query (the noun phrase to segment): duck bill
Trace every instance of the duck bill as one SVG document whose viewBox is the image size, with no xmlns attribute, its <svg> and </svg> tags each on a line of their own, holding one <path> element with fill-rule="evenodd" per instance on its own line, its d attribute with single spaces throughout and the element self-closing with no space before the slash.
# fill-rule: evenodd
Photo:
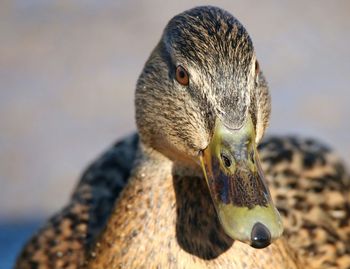
<svg viewBox="0 0 350 269">
<path fill-rule="evenodd" d="M 216 121 L 214 133 L 211 141 L 207 148 L 203 151 L 200 158 L 203 171 L 220 221 L 225 232 L 233 239 L 245 242 L 256 248 L 263 248 L 267 246 L 275 239 L 282 235 L 283 228 L 280 216 L 272 201 L 269 191 L 267 187 L 261 167 L 255 142 L 255 133 L 252 121 L 250 117 L 239 130 L 228 129 L 220 120 Z"/>
</svg>

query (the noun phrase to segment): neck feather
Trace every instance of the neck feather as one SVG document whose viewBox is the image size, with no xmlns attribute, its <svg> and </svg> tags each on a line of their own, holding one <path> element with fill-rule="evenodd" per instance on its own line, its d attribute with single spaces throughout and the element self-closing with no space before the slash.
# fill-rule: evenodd
<svg viewBox="0 0 350 269">
<path fill-rule="evenodd" d="M 211 265 L 215 268 L 219 264 L 227 268 L 244 268 L 247 261 L 253 266 L 262 263 L 258 256 L 254 255 L 256 250 L 240 242 L 235 242 L 226 235 L 222 229 L 218 219 L 204 178 L 197 172 L 173 162 L 154 150 L 140 146 L 138 156 L 131 177 L 127 185 L 118 199 L 105 229 L 101 234 L 95 245 L 93 257 L 88 263 L 88 268 L 179 268 L 184 267 L 193 268 L 197 266 L 204 267 Z M 272 262 L 266 259 L 266 265 Z M 244 255 L 248 260 L 241 260 Z"/>
</svg>

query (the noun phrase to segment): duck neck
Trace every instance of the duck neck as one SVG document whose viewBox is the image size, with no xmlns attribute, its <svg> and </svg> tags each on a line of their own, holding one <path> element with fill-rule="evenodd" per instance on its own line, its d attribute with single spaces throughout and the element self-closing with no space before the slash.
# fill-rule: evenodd
<svg viewBox="0 0 350 269">
<path fill-rule="evenodd" d="M 90 264 L 90 268 L 103 268 L 112 264 L 105 264 L 106 261 L 115 260 L 117 264 L 127 265 L 128 268 L 137 268 L 137 258 L 140 253 L 148 260 L 143 263 L 151 265 L 152 261 L 163 260 L 164 254 L 159 253 L 159 249 L 166 251 L 168 256 L 167 263 L 161 268 L 167 268 L 170 262 L 177 260 L 184 256 L 197 256 L 199 260 L 214 259 L 227 250 L 232 244 L 232 240 L 225 235 L 217 218 L 208 189 L 199 169 L 194 169 L 175 163 L 158 152 L 150 148 L 141 145 L 138 152 L 138 156 L 129 182 L 118 199 L 112 214 L 105 229 L 100 236 L 93 254 L 94 258 Z"/>
</svg>

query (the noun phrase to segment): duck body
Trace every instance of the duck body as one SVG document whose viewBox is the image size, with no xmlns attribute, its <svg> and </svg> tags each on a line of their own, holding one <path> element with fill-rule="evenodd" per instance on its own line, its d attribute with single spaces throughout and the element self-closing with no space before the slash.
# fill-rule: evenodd
<svg viewBox="0 0 350 269">
<path fill-rule="evenodd" d="M 187 224 L 177 223 L 177 212 L 181 213 L 177 206 L 174 178 L 163 182 L 162 191 L 149 181 L 145 188 L 140 180 L 145 174 L 140 171 L 141 175 L 126 189 L 123 195 L 129 198 L 123 199 L 119 196 L 128 181 L 139 143 L 138 135 L 133 135 L 116 144 L 89 166 L 73 193 L 72 197 L 67 206 L 50 219 L 26 245 L 18 259 L 16 268 L 81 268 L 86 266 L 86 260 L 98 257 L 101 261 L 100 268 L 109 268 L 105 254 L 91 249 L 94 242 L 105 226 L 112 211 L 124 206 L 121 217 L 125 224 L 119 230 L 123 231 L 123 240 L 112 241 L 113 250 L 127 260 L 128 256 L 135 252 L 134 258 L 126 262 L 139 264 L 135 268 L 153 268 L 159 265 L 163 268 L 221 268 L 258 268 L 318 268 L 348 268 L 350 263 L 349 214 L 347 195 L 349 177 L 339 157 L 326 146 L 312 139 L 304 139 L 292 137 L 271 137 L 263 140 L 259 147 L 263 168 L 266 173 L 272 196 L 283 217 L 285 229 L 284 237 L 265 249 L 256 250 L 242 243 L 229 240 L 222 232 L 217 219 L 213 224 L 211 220 L 194 221 L 195 217 L 187 218 Z M 208 209 L 208 214 L 213 214 L 213 207 L 203 198 L 202 191 L 208 195 L 208 191 L 198 178 L 190 182 L 186 176 L 178 186 L 185 191 L 201 211 Z M 208 226 L 203 226 L 203 222 L 213 226 L 212 235 Z M 152 188 L 156 190 L 152 196 L 146 191 Z M 121 204 L 113 209 L 118 196 Z M 139 221 L 135 222 L 132 214 L 137 214 Z M 200 200 L 193 199 L 200 194 Z M 193 208 L 190 202 L 186 206 Z M 202 249 L 195 244 L 202 244 Z M 141 193 L 145 200 L 139 198 Z M 159 217 L 154 219 L 152 213 Z M 131 252 L 124 250 L 132 248 Z M 111 239 L 116 236 L 111 234 Z M 204 202 L 198 205 L 198 201 Z"/>
<path fill-rule="evenodd" d="M 148 59 L 137 83 L 135 99 L 138 133 L 118 143 L 88 168 L 78 185 L 69 204 L 51 219 L 26 245 L 17 262 L 16 268 L 259 268 L 350 268 L 350 234 L 349 177 L 338 157 L 326 147 L 312 140 L 289 137 L 261 140 L 267 126 L 270 112 L 270 100 L 267 84 L 257 61 L 251 40 L 243 26 L 230 13 L 214 7 L 198 7 L 177 15 L 167 25 L 160 41 Z"/>
</svg>

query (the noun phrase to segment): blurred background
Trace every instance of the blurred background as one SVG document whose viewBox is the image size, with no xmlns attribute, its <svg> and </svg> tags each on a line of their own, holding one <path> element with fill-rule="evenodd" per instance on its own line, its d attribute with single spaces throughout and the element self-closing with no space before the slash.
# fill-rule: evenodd
<svg viewBox="0 0 350 269">
<path fill-rule="evenodd" d="M 160 37 L 163 28 L 170 18 L 183 10 L 199 5 L 208 4 L 220 6 L 234 14 L 247 28 L 254 42 L 260 63 L 270 84 L 273 102 L 272 119 L 268 133 L 295 134 L 317 137 L 335 148 L 346 162 L 350 165 L 349 115 L 350 49 L 350 1 L 231 1 L 184 1 L 180 0 L 167 2 L 159 0 L 145 1 L 104 1 L 82 0 L 69 1 L 23 0 L 1 0 L 0 5 L 0 259 L 0 268 L 10 268 L 22 244 L 43 221 L 66 203 L 72 190 L 84 168 L 115 141 L 135 130 L 133 100 L 134 86 L 146 59 Z"/>
</svg>

